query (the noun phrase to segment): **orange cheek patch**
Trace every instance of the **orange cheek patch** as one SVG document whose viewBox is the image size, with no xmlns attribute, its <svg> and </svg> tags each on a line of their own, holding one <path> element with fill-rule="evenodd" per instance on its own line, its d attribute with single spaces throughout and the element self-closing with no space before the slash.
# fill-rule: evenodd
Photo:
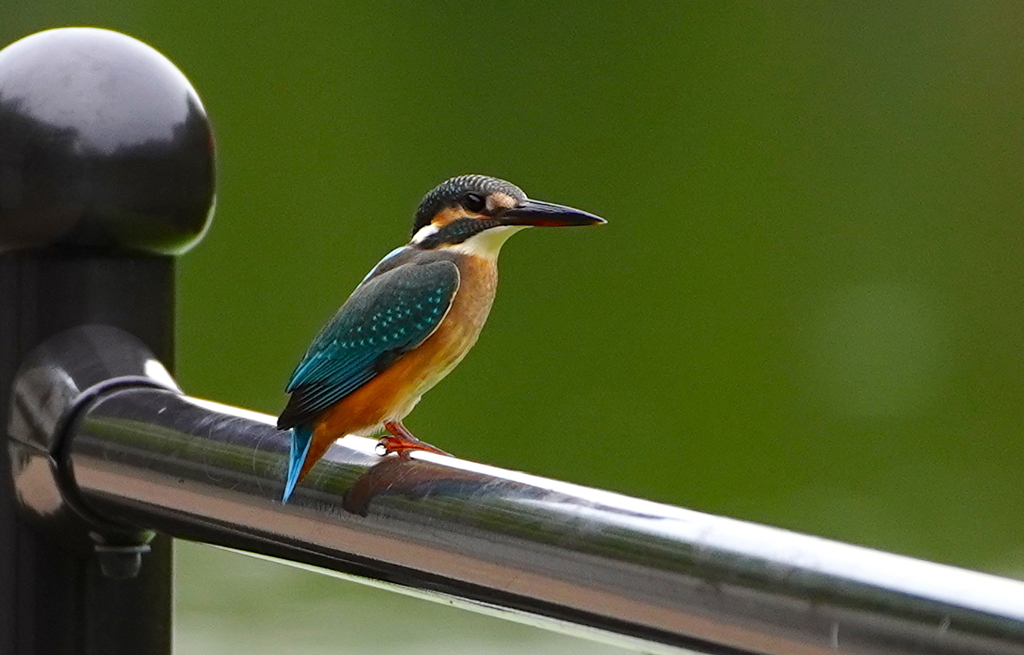
<svg viewBox="0 0 1024 655">
<path fill-rule="evenodd" d="M 443 227 L 458 219 L 467 217 L 479 219 L 487 216 L 469 211 L 460 207 L 451 207 L 440 210 L 431 221 L 433 225 L 439 228 Z"/>
</svg>

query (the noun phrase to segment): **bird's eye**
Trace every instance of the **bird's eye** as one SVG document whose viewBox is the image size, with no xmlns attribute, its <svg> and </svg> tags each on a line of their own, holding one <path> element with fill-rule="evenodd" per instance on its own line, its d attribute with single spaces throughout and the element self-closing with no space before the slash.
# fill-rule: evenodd
<svg viewBox="0 0 1024 655">
<path fill-rule="evenodd" d="M 482 212 L 486 206 L 486 202 L 483 196 L 475 193 L 468 193 L 463 200 L 463 206 L 468 210 L 475 212 Z"/>
</svg>

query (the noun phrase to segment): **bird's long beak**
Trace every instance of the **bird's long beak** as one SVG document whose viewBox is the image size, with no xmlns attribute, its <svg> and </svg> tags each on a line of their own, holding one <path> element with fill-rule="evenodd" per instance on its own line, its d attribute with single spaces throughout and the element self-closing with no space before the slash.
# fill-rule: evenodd
<svg viewBox="0 0 1024 655">
<path fill-rule="evenodd" d="M 553 227 L 568 226 L 579 226 L 605 224 L 606 220 L 593 214 L 567 206 L 535 200 L 528 199 L 517 206 L 504 211 L 500 218 L 503 224 L 510 225 Z"/>
</svg>

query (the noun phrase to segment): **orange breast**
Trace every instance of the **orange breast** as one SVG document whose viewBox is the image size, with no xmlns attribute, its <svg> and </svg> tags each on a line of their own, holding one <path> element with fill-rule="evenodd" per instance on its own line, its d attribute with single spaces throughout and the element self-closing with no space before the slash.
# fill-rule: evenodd
<svg viewBox="0 0 1024 655">
<path fill-rule="evenodd" d="M 333 441 L 347 434 L 370 434 L 378 430 L 384 421 L 401 421 L 413 408 L 423 394 L 443 378 L 459 363 L 476 341 L 492 306 L 497 282 L 497 269 L 493 262 L 475 256 L 464 256 L 456 262 L 460 271 L 460 287 L 453 300 L 452 307 L 436 331 L 419 347 L 401 356 L 386 370 L 323 413 L 316 423 L 311 451 L 317 448 L 318 442 L 325 440 L 324 449 Z M 306 461 L 316 461 L 313 456 Z"/>
</svg>

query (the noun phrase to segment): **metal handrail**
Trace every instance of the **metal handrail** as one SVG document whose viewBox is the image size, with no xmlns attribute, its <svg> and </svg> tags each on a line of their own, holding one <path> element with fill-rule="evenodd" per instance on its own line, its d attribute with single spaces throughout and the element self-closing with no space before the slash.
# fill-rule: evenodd
<svg viewBox="0 0 1024 655">
<path fill-rule="evenodd" d="M 288 444 L 270 416 L 187 397 L 138 341 L 111 328 L 74 329 L 45 344 L 20 374 L 16 389 L 13 437 L 54 466 L 33 466 L 31 456 L 15 477 L 20 489 L 41 489 L 55 469 L 56 487 L 37 513 L 58 515 L 56 493 L 64 493 L 69 512 L 135 554 L 130 537 L 149 530 L 321 567 L 359 579 L 652 652 L 812 654 L 814 653 L 1024 653 L 1024 583 L 452 458 L 418 452 L 405 459 L 375 454 L 375 442 L 348 436 L 332 447 L 287 504 L 280 503 Z M 47 432 L 56 429 L 59 438 L 45 446 Z"/>
</svg>

